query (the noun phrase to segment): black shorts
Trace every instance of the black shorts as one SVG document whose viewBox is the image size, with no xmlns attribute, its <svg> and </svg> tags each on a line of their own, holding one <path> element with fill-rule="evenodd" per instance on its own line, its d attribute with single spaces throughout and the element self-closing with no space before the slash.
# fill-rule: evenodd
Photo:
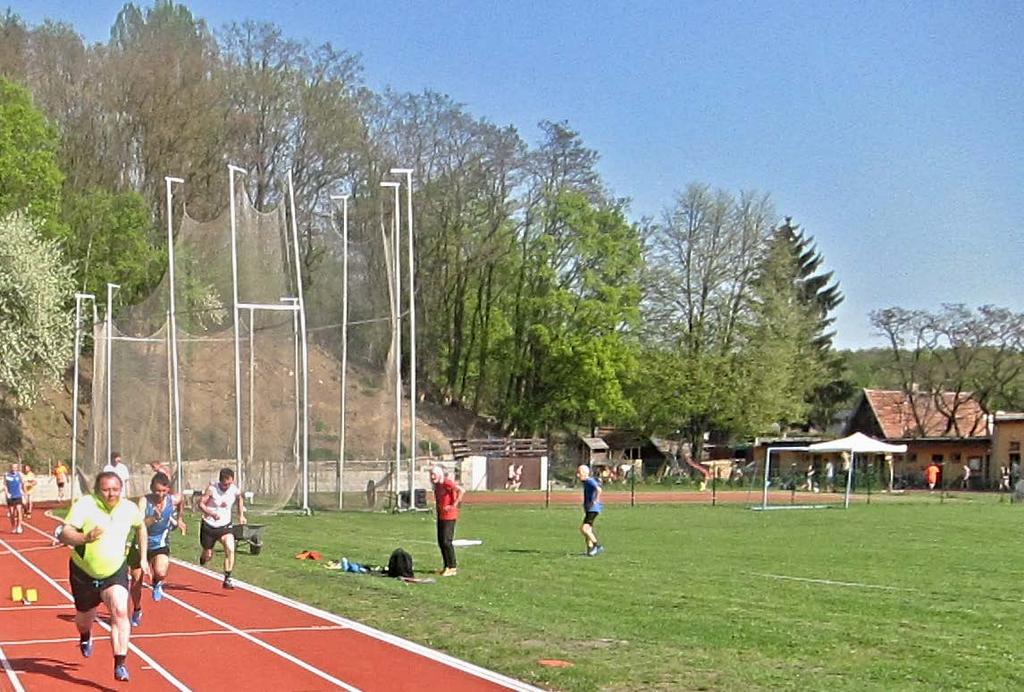
<svg viewBox="0 0 1024 692">
<path fill-rule="evenodd" d="M 133 570 L 141 567 L 141 556 L 139 546 L 134 543 L 130 546 L 127 556 L 128 567 Z M 150 563 L 158 555 L 170 555 L 170 545 L 153 549 L 149 549 L 147 553 L 147 559 Z"/>
<path fill-rule="evenodd" d="M 102 592 L 106 589 L 113 586 L 123 586 L 127 591 L 129 584 L 128 561 L 123 562 L 120 568 L 111 575 L 102 579 L 96 579 L 89 575 L 72 561 L 69 561 L 70 567 L 70 583 L 76 611 L 81 612 L 87 612 L 97 607 L 102 601 Z"/>
<path fill-rule="evenodd" d="M 10 496 L 7 500 L 7 504 L 9 507 L 20 506 L 23 504 L 22 498 L 10 498 Z"/>
<path fill-rule="evenodd" d="M 201 547 L 205 550 L 212 550 L 220 538 L 233 532 L 233 525 L 229 524 L 223 527 L 211 527 L 204 520 L 201 524 L 200 534 L 199 536 Z"/>
<path fill-rule="evenodd" d="M 584 524 L 593 525 L 595 520 L 599 516 L 599 512 L 593 511 L 586 511 L 583 521 Z"/>
<path fill-rule="evenodd" d="M 64 488 L 65 484 L 64 482 L 57 482 L 57 487 L 60 488 Z"/>
</svg>

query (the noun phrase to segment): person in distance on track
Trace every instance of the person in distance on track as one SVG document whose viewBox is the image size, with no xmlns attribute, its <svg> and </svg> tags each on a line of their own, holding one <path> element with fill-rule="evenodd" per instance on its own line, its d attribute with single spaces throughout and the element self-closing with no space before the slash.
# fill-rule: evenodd
<svg viewBox="0 0 1024 692">
<path fill-rule="evenodd" d="M 232 522 L 232 509 L 237 504 L 240 525 L 246 523 L 244 502 L 241 492 L 235 483 L 234 471 L 229 468 L 221 468 L 218 483 L 211 483 L 204 493 L 199 503 L 199 509 L 203 516 L 199 537 L 202 550 L 199 563 L 204 566 L 212 557 L 214 547 L 218 541 L 223 545 L 225 552 L 223 589 L 235 589 L 231 576 L 235 558 L 235 541 Z"/>
<path fill-rule="evenodd" d="M 4 488 L 7 510 L 12 529 L 12 533 L 19 534 L 23 532 L 22 522 L 24 497 L 24 481 L 17 462 L 12 462 L 9 470 L 4 476 Z"/>
</svg>

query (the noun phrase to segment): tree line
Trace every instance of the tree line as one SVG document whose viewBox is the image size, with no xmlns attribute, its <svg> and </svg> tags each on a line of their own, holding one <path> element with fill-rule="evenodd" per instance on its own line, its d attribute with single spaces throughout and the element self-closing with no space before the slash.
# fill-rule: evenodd
<svg viewBox="0 0 1024 692">
<path fill-rule="evenodd" d="M 757 191 L 732 192 L 693 182 L 676 195 L 657 218 L 629 220 L 629 200 L 616 197 L 598 173 L 599 156 L 567 122 L 540 121 L 538 142 L 526 142 L 513 126 L 492 123 L 438 92 L 371 91 L 362 81 L 360 58 L 342 49 L 289 39 L 273 24 L 245 21 L 212 29 L 184 5 L 158 0 L 151 7 L 124 4 L 105 43 L 87 45 L 72 26 L 48 21 L 30 27 L 10 10 L 0 21 L 0 213 L 7 226 L 30 226 L 40 254 L 58 257 L 53 287 L 64 316 L 73 290 L 103 294 L 107 281 L 120 283 L 119 303 L 138 302 L 165 272 L 163 177 L 171 174 L 187 179 L 180 202 L 199 219 L 216 216 L 227 203 L 227 161 L 248 169 L 244 185 L 258 209 L 282 202 L 284 171 L 293 172 L 303 278 L 311 294 L 337 283 L 341 260 L 332 226 L 337 216 L 329 195 L 344 192 L 353 196 L 353 226 L 372 234 L 386 202 L 379 185 L 393 166 L 414 168 L 419 375 L 427 397 L 493 416 L 509 431 L 527 435 L 612 423 L 697 443 L 708 435 L 752 435 L 801 425 L 826 426 L 853 394 L 853 379 L 832 343 L 833 313 L 843 296 L 810 235 L 776 211 L 768 195 Z M 17 363 L 0 371 L 0 379 L 23 406 L 31 403 L 35 381 L 68 355 L 69 320 L 57 319 L 38 334 L 22 312 Z M 1 295 L 0 311 L 18 313 Z M 24 293 L 26 278 L 8 293 Z"/>
</svg>

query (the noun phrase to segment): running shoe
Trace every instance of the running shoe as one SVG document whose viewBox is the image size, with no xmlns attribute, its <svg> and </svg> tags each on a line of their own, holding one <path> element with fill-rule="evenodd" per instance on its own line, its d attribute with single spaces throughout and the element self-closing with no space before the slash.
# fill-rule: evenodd
<svg viewBox="0 0 1024 692">
<path fill-rule="evenodd" d="M 602 545 L 601 544 L 597 544 L 594 548 L 594 552 L 592 553 L 596 556 L 598 554 L 603 553 L 604 549 Z"/>
<path fill-rule="evenodd" d="M 93 646 L 91 638 L 85 641 L 80 641 L 79 645 L 81 653 L 83 657 L 88 658 L 91 656 Z"/>
<path fill-rule="evenodd" d="M 161 582 L 154 585 L 152 591 L 152 597 L 154 601 L 160 601 L 163 596 L 163 583 Z"/>
<path fill-rule="evenodd" d="M 233 590 L 235 587 L 232 578 L 226 577 L 223 582 L 222 586 L 224 589 Z"/>
<path fill-rule="evenodd" d="M 597 551 L 597 547 L 596 545 L 586 550 L 585 555 L 591 557 L 595 556 L 597 554 L 596 549 Z"/>
<path fill-rule="evenodd" d="M 444 577 L 457 576 L 457 568 L 446 568 L 441 572 L 441 576 Z"/>
<path fill-rule="evenodd" d="M 123 665 L 116 665 L 114 669 L 114 676 L 115 680 L 122 681 L 129 681 L 129 675 L 128 670 L 126 666 L 122 664 Z"/>
<path fill-rule="evenodd" d="M 142 617 L 143 611 L 140 609 L 134 610 L 130 618 L 131 626 L 136 627 L 140 625 Z"/>
</svg>

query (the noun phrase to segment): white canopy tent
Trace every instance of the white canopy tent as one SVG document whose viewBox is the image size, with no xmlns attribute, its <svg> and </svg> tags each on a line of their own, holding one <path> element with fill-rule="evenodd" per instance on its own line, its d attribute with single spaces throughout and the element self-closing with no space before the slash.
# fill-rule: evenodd
<svg viewBox="0 0 1024 692">
<path fill-rule="evenodd" d="M 858 432 L 843 438 L 816 443 L 803 447 L 789 447 L 769 448 L 766 452 L 765 482 L 762 509 L 766 509 L 768 505 L 768 491 L 771 453 L 773 450 L 802 451 L 822 454 L 827 453 L 841 453 L 845 452 L 850 454 L 850 470 L 847 476 L 847 483 L 844 501 L 844 509 L 849 506 L 855 462 L 857 454 L 876 454 L 907 453 L 907 446 L 903 444 L 890 444 L 870 437 L 862 433 Z"/>
</svg>

